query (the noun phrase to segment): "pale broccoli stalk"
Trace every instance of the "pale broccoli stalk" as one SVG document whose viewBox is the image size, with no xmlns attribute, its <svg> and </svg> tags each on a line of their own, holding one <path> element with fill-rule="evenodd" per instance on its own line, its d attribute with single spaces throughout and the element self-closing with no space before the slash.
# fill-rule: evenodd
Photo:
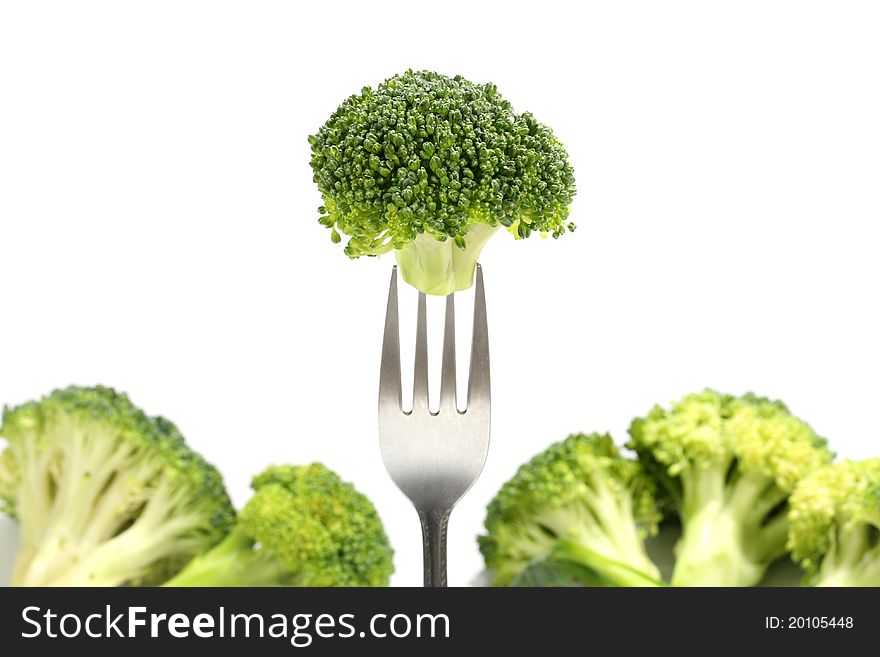
<svg viewBox="0 0 880 657">
<path fill-rule="evenodd" d="M 483 224 L 475 224 L 469 227 L 466 237 L 440 241 L 433 236 L 423 233 L 394 252 L 401 275 L 405 281 L 429 294 L 444 295 L 471 287 L 478 258 L 484 246 L 500 227 Z"/>
<path fill-rule="evenodd" d="M 344 253 L 353 258 L 394 251 L 403 279 L 425 293 L 443 295 L 472 286 L 476 262 L 485 243 L 502 226 L 518 238 L 526 238 L 535 232 L 558 237 L 575 227 L 567 220 L 575 190 L 573 172 L 566 151 L 549 128 L 537 122 L 529 113 L 517 114 L 492 84 L 474 84 L 459 76 L 452 78 L 428 71 L 408 71 L 346 99 L 314 136 L 310 136 L 312 173 L 324 201 L 320 222 L 330 229 L 333 243 L 349 237 Z"/>
<path fill-rule="evenodd" d="M 821 587 L 880 586 L 880 458 L 863 461 L 845 461 L 819 469 L 799 482 L 790 499 L 788 547 L 793 558 L 808 572 L 804 583 Z"/>
<path fill-rule="evenodd" d="M 240 513 L 235 528 L 220 544 L 195 558 L 184 570 L 164 585 L 169 587 L 218 586 L 223 587 L 264 586 L 387 586 L 393 569 L 391 549 L 380 518 L 369 499 L 320 463 L 306 466 L 271 467 L 253 480 L 254 494 Z"/>
<path fill-rule="evenodd" d="M 479 546 L 496 585 L 513 584 L 533 562 L 563 564 L 567 572 L 583 584 L 605 586 L 659 586 L 660 573 L 645 551 L 644 538 L 656 532 L 659 516 L 653 494 L 653 482 L 645 476 L 637 462 L 622 457 L 609 435 L 577 434 L 551 446 L 520 468 L 514 477 L 505 484 L 487 508 L 486 534 L 479 537 Z"/>
<path fill-rule="evenodd" d="M 104 387 L 87 388 L 71 387 L 5 412 L 0 434 L 9 442 L 0 462 L 0 493 L 5 501 L 4 509 L 20 521 L 22 544 L 16 560 L 12 583 L 27 586 L 106 586 L 158 583 L 181 568 L 191 557 L 222 539 L 235 515 L 218 472 L 187 447 L 176 428 L 164 418 L 148 418 L 123 395 Z"/>
<path fill-rule="evenodd" d="M 636 419 L 631 426 L 629 447 L 636 451 L 645 467 L 661 481 L 677 511 L 682 525 L 682 535 L 675 548 L 676 562 L 670 583 L 679 586 L 751 586 L 760 581 L 769 565 L 784 554 L 788 527 L 784 505 L 798 480 L 833 457 L 824 443 L 805 423 L 790 414 L 783 404 L 748 394 L 739 398 L 709 390 L 684 397 L 667 410 L 655 406 L 645 418 Z"/>
</svg>

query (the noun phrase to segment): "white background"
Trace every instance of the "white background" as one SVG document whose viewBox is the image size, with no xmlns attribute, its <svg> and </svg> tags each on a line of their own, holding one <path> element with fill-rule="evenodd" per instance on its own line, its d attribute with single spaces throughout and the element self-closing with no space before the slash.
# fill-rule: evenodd
<svg viewBox="0 0 880 657">
<path fill-rule="evenodd" d="M 222 469 L 236 503 L 246 501 L 249 478 L 269 463 L 322 460 L 369 494 L 379 507 L 397 551 L 395 585 L 420 584 L 420 535 L 415 514 L 385 474 L 377 448 L 375 407 L 381 332 L 391 258 L 349 261 L 317 221 L 320 198 L 312 182 L 307 139 L 346 96 L 412 66 L 494 83 L 514 105 L 552 126 L 571 154 L 579 189 L 571 215 L 579 230 L 557 241 L 496 236 L 484 252 L 493 363 L 493 443 L 483 476 L 452 516 L 449 581 L 466 585 L 482 567 L 475 543 L 487 501 L 518 464 L 573 430 L 611 430 L 622 441 L 631 417 L 705 385 L 737 393 L 750 390 L 783 399 L 846 456 L 876 456 L 880 320 L 877 309 L 880 146 L 880 8 L 872 2 L 457 2 L 154 2 L 4 2 L 0 15 L 0 403 L 16 404 L 69 384 L 105 383 L 126 391 L 146 411 L 173 419 L 195 447 Z"/>
</svg>

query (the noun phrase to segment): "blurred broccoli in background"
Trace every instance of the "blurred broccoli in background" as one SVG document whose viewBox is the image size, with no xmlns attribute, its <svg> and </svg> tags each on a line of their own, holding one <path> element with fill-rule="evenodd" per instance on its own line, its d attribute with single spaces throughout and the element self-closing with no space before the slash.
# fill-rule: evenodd
<svg viewBox="0 0 880 657">
<path fill-rule="evenodd" d="M 788 529 L 787 500 L 798 481 L 833 458 L 825 443 L 808 425 L 791 414 L 783 404 L 750 394 L 737 397 L 708 390 L 686 396 L 666 410 L 656 405 L 645 417 L 632 421 L 628 446 L 636 451 L 644 467 L 660 482 L 677 510 L 683 533 L 675 549 L 676 560 L 671 583 L 680 586 L 749 586 L 760 582 L 769 564 L 785 554 Z"/>
<path fill-rule="evenodd" d="M 642 539 L 655 533 L 660 516 L 655 503 L 653 482 L 644 475 L 639 463 L 621 456 L 610 435 L 575 434 L 543 451 L 521 467 L 512 479 L 505 483 L 489 505 L 485 522 L 486 534 L 479 537 L 479 546 L 496 585 L 553 585 L 565 580 L 574 580 L 583 584 L 599 586 L 656 586 L 661 584 L 659 571 L 646 554 Z M 536 562 L 542 563 L 540 569 L 529 569 Z"/>
<path fill-rule="evenodd" d="M 793 557 L 807 572 L 806 583 L 816 586 L 880 586 L 880 458 L 861 461 L 845 461 L 818 469 L 799 482 L 790 499 L 788 547 Z"/>
<path fill-rule="evenodd" d="M 806 586 L 880 586 L 880 458 L 834 463 L 825 442 L 780 402 L 748 394 L 739 397 L 708 390 L 687 395 L 667 408 L 656 407 L 631 423 L 629 444 L 639 459 L 625 457 L 608 434 L 575 434 L 547 448 L 521 467 L 489 503 L 479 547 L 496 586 L 663 586 L 659 572 L 644 548 L 666 511 L 681 521 L 671 582 L 675 586 L 748 586 L 760 583 L 769 565 L 787 552 L 806 570 Z M 378 513 L 369 499 L 322 464 L 271 467 L 252 479 L 253 496 L 236 517 L 218 472 L 187 446 L 175 426 L 162 417 L 148 417 L 125 396 L 107 387 L 70 387 L 3 412 L 0 437 L 7 444 L 0 454 L 0 510 L 19 520 L 22 538 L 11 583 L 26 586 L 387 586 L 393 570 L 393 552 Z"/>
<path fill-rule="evenodd" d="M 460 76 L 448 77 L 431 71 L 408 71 L 347 98 L 310 140 L 313 177 L 324 199 L 320 222 L 330 229 L 333 242 L 349 237 L 344 253 L 353 258 L 394 251 L 403 279 L 428 294 L 445 295 L 472 286 L 475 266 L 484 244 L 502 226 L 519 239 L 536 232 L 558 237 L 575 226 L 567 220 L 575 190 L 573 171 L 563 146 L 550 129 L 528 113 L 517 114 L 492 84 L 473 84 Z"/>
<path fill-rule="evenodd" d="M 149 418 L 124 395 L 106 387 L 85 388 L 73 386 L 12 409 L 4 409 L 0 435 L 9 443 L 0 457 L 0 508 L 20 521 L 21 545 L 13 572 L 13 586 L 93 586 L 146 585 L 160 583 L 183 567 L 193 556 L 223 539 L 233 522 L 234 512 L 218 471 L 187 447 L 176 427 L 165 418 Z"/>
<path fill-rule="evenodd" d="M 269 468 L 253 479 L 254 494 L 240 513 L 235 528 L 220 544 L 199 556 L 165 586 L 196 586 L 387 586 L 393 570 L 393 553 L 380 518 L 370 500 L 326 467 L 318 463 L 305 466 L 278 466 Z"/>
</svg>

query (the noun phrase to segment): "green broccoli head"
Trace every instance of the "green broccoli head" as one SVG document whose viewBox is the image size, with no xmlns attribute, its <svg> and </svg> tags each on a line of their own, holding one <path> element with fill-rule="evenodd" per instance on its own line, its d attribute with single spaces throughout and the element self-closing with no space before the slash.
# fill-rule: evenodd
<svg viewBox="0 0 880 657">
<path fill-rule="evenodd" d="M 271 467 L 253 479 L 254 494 L 240 513 L 236 527 L 221 544 L 196 558 L 178 575 L 165 586 L 386 586 L 393 571 L 393 554 L 380 518 L 370 500 L 326 467 L 317 463 L 312 465 Z"/>
<path fill-rule="evenodd" d="M 5 509 L 12 512 L 21 522 L 22 542 L 12 582 L 22 585 L 106 586 L 159 583 L 178 570 L 196 554 L 224 538 L 235 515 L 218 471 L 187 447 L 178 430 L 167 419 L 146 417 L 125 395 L 101 386 L 92 388 L 70 387 L 12 409 L 5 409 L 0 433 L 8 443 L 0 462 L 0 495 Z"/>
<path fill-rule="evenodd" d="M 573 171 L 564 148 L 549 128 L 537 122 L 530 113 L 517 114 L 492 84 L 474 84 L 459 76 L 452 78 L 429 71 L 409 71 L 347 98 L 315 135 L 309 137 L 314 180 L 323 196 L 321 223 L 330 229 L 333 242 L 340 242 L 342 233 L 349 237 L 344 253 L 353 258 L 394 251 L 404 280 L 426 293 L 443 295 L 472 286 L 475 265 L 483 245 L 499 227 L 507 227 L 516 238 L 527 238 L 534 232 L 558 237 L 575 226 L 567 220 L 575 190 Z"/>
<path fill-rule="evenodd" d="M 769 564 L 784 554 L 787 530 L 785 503 L 799 480 L 818 467 L 830 461 L 833 455 L 808 425 L 790 413 L 783 403 L 747 394 L 739 398 L 710 390 L 685 396 L 667 410 L 656 406 L 644 417 L 632 421 L 628 446 L 636 451 L 646 468 L 663 483 L 681 518 L 683 534 L 676 548 L 676 564 L 672 579 L 674 585 L 748 586 L 759 582 Z"/>
<path fill-rule="evenodd" d="M 543 451 L 521 467 L 513 478 L 506 482 L 487 508 L 486 534 L 479 537 L 479 546 L 496 585 L 510 585 L 534 560 L 545 558 L 577 567 L 584 583 L 603 585 L 658 585 L 659 573 L 644 551 L 643 538 L 656 532 L 659 519 L 652 480 L 644 475 L 639 463 L 622 457 L 610 436 L 595 434 L 575 434 Z"/>
<path fill-rule="evenodd" d="M 807 572 L 807 583 L 819 586 L 880 586 L 880 458 L 862 461 L 844 461 L 818 469 L 799 482 L 790 499 L 788 547 L 793 557 Z"/>
</svg>

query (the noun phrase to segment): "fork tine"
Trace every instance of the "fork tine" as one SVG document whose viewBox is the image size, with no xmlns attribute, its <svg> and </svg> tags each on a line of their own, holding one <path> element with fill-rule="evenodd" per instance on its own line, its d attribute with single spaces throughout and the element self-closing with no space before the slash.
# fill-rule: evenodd
<svg viewBox="0 0 880 657">
<path fill-rule="evenodd" d="M 488 331 L 485 293 L 481 266 L 477 263 L 476 270 L 476 279 L 473 321 L 473 331 L 468 390 L 468 411 L 474 404 L 481 404 L 488 405 L 490 398 L 490 377 Z"/>
<path fill-rule="evenodd" d="M 413 409 L 428 410 L 429 405 L 428 394 L 428 365 L 427 340 L 426 295 L 420 291 L 418 301 L 418 306 L 416 336 L 416 345 L 414 371 L 413 404 Z"/>
<path fill-rule="evenodd" d="M 387 304 L 380 372 L 379 398 L 380 404 L 394 405 L 395 403 L 398 410 L 402 408 L 402 398 L 400 360 L 399 321 L 397 283 L 397 267 L 393 266 Z"/>
<path fill-rule="evenodd" d="M 456 410 L 456 374 L 455 341 L 455 315 L 454 294 L 449 294 L 446 299 L 446 305 L 444 335 L 442 359 L 440 405 L 441 412 L 451 412 Z"/>
</svg>

